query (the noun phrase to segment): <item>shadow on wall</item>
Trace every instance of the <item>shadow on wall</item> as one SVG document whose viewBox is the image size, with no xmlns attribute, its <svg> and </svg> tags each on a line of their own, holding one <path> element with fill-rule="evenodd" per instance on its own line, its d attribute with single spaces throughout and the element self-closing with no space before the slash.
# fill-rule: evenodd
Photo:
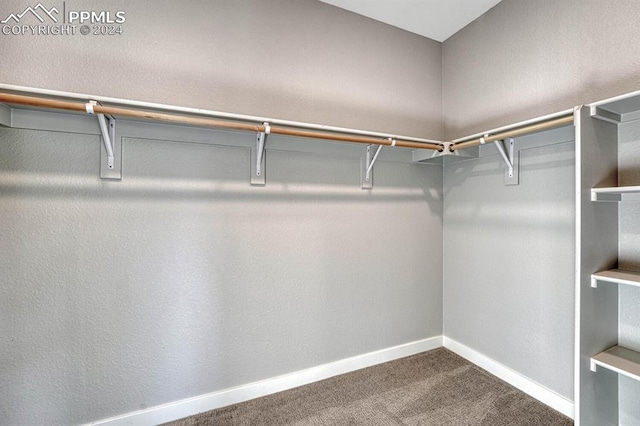
<svg viewBox="0 0 640 426">
<path fill-rule="evenodd" d="M 445 185 L 443 191 L 443 198 L 446 199 L 448 193 L 457 187 L 463 186 L 469 181 L 490 177 L 495 177 L 492 181 L 495 185 L 504 186 L 503 179 L 505 171 L 505 166 L 500 154 L 496 154 L 484 156 L 479 158 L 466 160 L 445 166 L 447 170 Z M 519 156 L 525 153 L 533 162 L 525 165 L 521 164 L 521 173 L 559 169 L 568 167 L 575 168 L 575 162 L 574 158 L 567 158 L 563 153 L 571 152 L 575 151 L 575 143 L 572 141 L 556 145 L 558 156 L 549 159 L 544 152 L 536 152 L 536 148 L 519 149 L 516 141 L 516 149 Z M 521 184 L 527 184 L 526 176 L 520 178 Z M 520 185 L 510 187 L 513 191 L 517 191 Z M 536 156 L 540 161 L 536 162 Z"/>
<path fill-rule="evenodd" d="M 56 176 L 19 176 L 15 174 L 0 172 L 1 179 L 0 188 L 4 196 L 34 196 L 44 198 L 66 198 L 72 193 L 86 200 L 107 198 L 115 200 L 156 201 L 186 201 L 210 203 L 230 201 L 246 201 L 250 198 L 252 202 L 276 202 L 289 200 L 323 202 L 345 201 L 362 203 L 383 202 L 431 201 L 441 203 L 439 191 L 433 191 L 423 188 L 388 188 L 380 187 L 369 190 L 361 190 L 355 181 L 352 186 L 312 185 L 301 183 L 267 183 L 268 189 L 250 186 L 249 182 L 230 182 L 218 183 L 204 180 L 196 183 L 171 179 L 125 177 L 126 183 L 90 181 L 79 182 L 76 178 L 73 183 L 67 178 Z"/>
<path fill-rule="evenodd" d="M 574 192 L 575 154 L 573 141 L 554 145 L 520 150 L 520 169 L 519 184 L 514 186 L 504 186 L 505 167 L 499 155 L 491 155 L 446 166 L 443 192 L 445 217 L 448 222 L 462 224 L 475 223 L 481 218 L 485 226 L 494 226 L 498 229 L 521 227 L 541 226 L 553 229 L 562 228 L 574 223 L 573 210 L 567 208 L 566 197 Z"/>
<path fill-rule="evenodd" d="M 102 180 L 98 177 L 97 154 L 101 149 L 101 139 L 95 136 L 12 129 L 2 129 L 0 133 L 0 156 L 6 160 L 0 162 L 0 189 L 4 196 L 55 199 L 101 200 L 143 202 L 181 201 L 200 203 L 221 203 L 238 201 L 256 203 L 290 202 L 301 203 L 328 203 L 337 202 L 360 203 L 401 203 L 408 202 L 427 203 L 431 211 L 440 214 L 442 202 L 442 183 L 440 166 L 379 161 L 373 171 L 374 187 L 370 190 L 361 190 L 361 160 L 357 158 L 272 150 L 267 152 L 266 186 L 250 186 L 250 150 L 244 147 L 123 138 L 123 181 Z"/>
<path fill-rule="evenodd" d="M 640 169 L 636 167 L 620 167 L 618 170 L 618 175 L 620 178 L 620 186 L 640 186 Z"/>
</svg>

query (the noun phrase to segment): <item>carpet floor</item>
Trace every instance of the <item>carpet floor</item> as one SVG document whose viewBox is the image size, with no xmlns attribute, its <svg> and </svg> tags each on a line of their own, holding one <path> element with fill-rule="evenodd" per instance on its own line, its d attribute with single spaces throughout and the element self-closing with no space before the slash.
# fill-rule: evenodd
<svg viewBox="0 0 640 426">
<path fill-rule="evenodd" d="M 573 421 L 444 348 L 434 350 L 335 377 L 308 385 L 189 417 L 167 424 L 173 426 L 236 425 L 311 425 L 408 425 L 505 426 L 526 425 L 563 426 L 573 425 Z"/>
</svg>

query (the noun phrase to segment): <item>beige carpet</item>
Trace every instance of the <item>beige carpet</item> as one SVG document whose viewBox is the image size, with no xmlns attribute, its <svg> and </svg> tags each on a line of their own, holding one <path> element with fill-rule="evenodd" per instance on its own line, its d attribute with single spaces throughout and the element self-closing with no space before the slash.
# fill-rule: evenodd
<svg viewBox="0 0 640 426">
<path fill-rule="evenodd" d="M 339 376 L 301 387 L 182 419 L 169 424 L 173 426 L 229 425 L 453 425 L 459 426 L 470 425 L 502 426 L 513 425 L 563 425 L 573 425 L 571 420 L 444 348 L 439 348 L 431 351 Z"/>
</svg>

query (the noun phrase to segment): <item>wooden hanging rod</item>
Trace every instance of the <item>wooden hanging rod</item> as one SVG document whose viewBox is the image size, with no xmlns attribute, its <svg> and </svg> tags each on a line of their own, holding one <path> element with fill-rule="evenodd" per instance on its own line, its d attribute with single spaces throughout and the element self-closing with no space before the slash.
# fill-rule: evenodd
<svg viewBox="0 0 640 426">
<path fill-rule="evenodd" d="M 93 110 L 95 114 L 103 114 L 118 117 L 125 117 L 199 126 L 261 133 L 266 131 L 266 126 L 262 124 L 255 124 L 237 121 L 220 120 L 206 117 L 199 117 L 125 108 L 94 105 Z M 384 138 L 337 133 L 324 132 L 270 125 L 269 129 L 271 134 L 275 134 L 320 139 L 367 144 L 383 145 L 417 149 L 430 149 L 442 152 L 445 146 L 437 143 L 425 143 L 391 138 Z M 86 103 L 74 102 L 5 93 L 0 93 L 0 102 L 4 103 L 82 112 L 86 113 Z"/>
<path fill-rule="evenodd" d="M 573 123 L 574 118 L 573 114 L 567 114 L 569 115 L 554 118 L 549 120 L 509 130 L 502 131 L 498 133 L 487 135 L 487 136 L 459 142 L 450 145 L 450 151 L 473 147 L 484 144 L 502 140 L 508 138 L 512 138 L 528 134 L 560 127 Z"/>
</svg>

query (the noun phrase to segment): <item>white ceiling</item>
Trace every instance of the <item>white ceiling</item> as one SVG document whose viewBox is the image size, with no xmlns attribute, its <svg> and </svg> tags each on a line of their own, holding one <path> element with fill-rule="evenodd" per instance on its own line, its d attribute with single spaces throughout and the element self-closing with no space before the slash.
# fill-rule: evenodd
<svg viewBox="0 0 640 426">
<path fill-rule="evenodd" d="M 502 0 L 319 0 L 324 2 L 394 26 L 441 42 L 445 40 L 500 2 Z"/>
</svg>

